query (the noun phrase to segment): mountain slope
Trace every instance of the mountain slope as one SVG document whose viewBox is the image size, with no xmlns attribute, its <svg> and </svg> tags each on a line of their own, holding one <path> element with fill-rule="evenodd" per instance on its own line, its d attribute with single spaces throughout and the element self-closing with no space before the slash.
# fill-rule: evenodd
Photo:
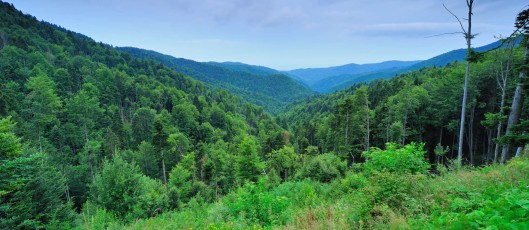
<svg viewBox="0 0 529 230">
<path fill-rule="evenodd" d="M 317 68 L 299 69 L 288 71 L 287 73 L 298 77 L 306 83 L 311 86 L 313 86 L 319 81 L 330 77 L 342 75 L 349 75 L 370 72 L 379 70 L 411 66 L 420 62 L 418 61 L 386 61 L 386 62 L 366 64 L 349 64 L 340 66 L 323 68 Z"/>
<path fill-rule="evenodd" d="M 446 65 L 455 61 L 464 61 L 466 54 L 466 49 L 457 49 L 434 57 L 408 66 L 397 66 L 390 68 L 379 69 L 374 71 L 360 72 L 352 74 L 340 74 L 324 78 L 311 84 L 311 88 L 316 91 L 326 93 L 344 89 L 356 83 L 364 82 L 368 82 L 375 79 L 385 79 L 390 78 L 398 74 L 427 67 L 436 66 L 441 67 Z M 496 48 L 501 45 L 501 41 L 497 41 L 487 45 L 475 48 L 476 51 L 483 52 Z M 520 43 L 520 39 L 516 39 L 516 43 Z M 331 67 L 332 69 L 337 67 Z"/>
<path fill-rule="evenodd" d="M 118 218 L 139 219 L 178 208 L 198 193 L 208 201 L 233 190 L 249 176 L 236 181 L 236 175 L 248 174 L 249 167 L 236 167 L 239 153 L 236 146 L 245 145 L 254 156 L 262 156 L 283 147 L 283 130 L 263 108 L 244 102 L 241 98 L 223 90 L 214 89 L 157 62 L 134 58 L 129 54 L 71 31 L 38 20 L 17 10 L 10 4 L 0 2 L 0 80 L 0 229 L 75 229 L 80 221 L 79 210 L 106 209 Z M 187 192 L 183 192 L 181 183 L 189 185 Z M 259 170 L 253 176 L 261 175 Z"/>
<path fill-rule="evenodd" d="M 281 72 L 267 67 L 247 64 L 238 62 L 206 62 L 206 64 L 214 65 L 234 71 L 246 72 L 247 73 L 264 76 L 274 74 L 281 74 Z"/>
<path fill-rule="evenodd" d="M 137 58 L 155 60 L 177 71 L 192 77 L 198 80 L 219 88 L 225 89 L 239 96 L 252 103 L 262 106 L 268 111 L 274 113 L 281 107 L 289 103 L 315 94 L 315 93 L 295 80 L 283 74 L 277 73 L 270 69 L 266 69 L 262 67 L 258 69 L 254 67 L 251 68 L 240 64 L 213 64 L 203 63 L 181 58 L 177 58 L 152 51 L 129 47 L 117 48 L 126 52 Z M 224 68 L 229 65 L 231 68 Z M 246 70 L 247 72 L 239 70 Z"/>
</svg>

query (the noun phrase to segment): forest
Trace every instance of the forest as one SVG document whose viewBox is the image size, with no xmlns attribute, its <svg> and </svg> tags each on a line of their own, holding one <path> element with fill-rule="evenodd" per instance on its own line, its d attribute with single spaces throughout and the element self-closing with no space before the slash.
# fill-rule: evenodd
<svg viewBox="0 0 529 230">
<path fill-rule="evenodd" d="M 296 92 L 268 92 L 267 97 L 284 103 L 288 94 L 303 95 L 292 99 L 287 106 L 259 106 L 228 89 L 194 79 L 156 60 L 137 58 L 125 51 L 23 13 L 10 4 L 0 2 L 0 229 L 370 229 L 529 229 L 529 100 L 522 100 L 528 95 L 529 9 L 514 16 L 513 35 L 502 40 L 501 47 L 482 53 L 468 49 L 467 60 L 440 66 L 426 67 L 389 78 L 356 84 L 344 90 L 322 95 L 295 86 Z M 468 95 L 462 130 L 465 135 L 459 136 L 462 95 Z M 468 75 L 468 93 L 463 80 Z M 275 109 L 273 115 L 262 107 Z"/>
</svg>

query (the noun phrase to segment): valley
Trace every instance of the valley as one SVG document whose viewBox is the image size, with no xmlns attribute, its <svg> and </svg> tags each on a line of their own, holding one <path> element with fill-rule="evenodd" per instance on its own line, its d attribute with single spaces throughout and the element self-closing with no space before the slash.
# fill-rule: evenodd
<svg viewBox="0 0 529 230">
<path fill-rule="evenodd" d="M 449 51 L 425 60 L 351 64 L 322 68 L 283 70 L 231 61 L 196 61 L 142 48 L 105 44 L 73 30 L 38 19 L 18 9 L 15 4 L 0 1 L 0 229 L 474 229 L 529 229 L 529 154 L 529 109 L 528 90 L 529 11 L 526 7 L 511 18 L 516 20 L 512 36 L 481 47 Z M 469 97 L 462 107 L 462 95 Z"/>
</svg>

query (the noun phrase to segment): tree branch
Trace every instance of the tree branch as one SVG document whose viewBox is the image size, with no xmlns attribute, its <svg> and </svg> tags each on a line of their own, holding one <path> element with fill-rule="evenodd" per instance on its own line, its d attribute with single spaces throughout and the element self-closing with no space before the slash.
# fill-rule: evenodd
<svg viewBox="0 0 529 230">
<path fill-rule="evenodd" d="M 444 33 L 428 36 L 424 38 L 428 38 L 441 36 L 448 35 L 458 34 L 462 34 L 465 35 L 465 33 L 461 32 L 447 32 L 449 33 Z"/>
<path fill-rule="evenodd" d="M 467 35 L 468 33 L 464 28 L 464 27 L 460 19 L 451 11 L 447 8 L 445 4 L 443 4 L 443 6 L 452 16 L 456 18 L 456 19 L 459 23 L 464 35 Z M 468 0 L 467 0 L 467 4 L 468 4 Z"/>
</svg>

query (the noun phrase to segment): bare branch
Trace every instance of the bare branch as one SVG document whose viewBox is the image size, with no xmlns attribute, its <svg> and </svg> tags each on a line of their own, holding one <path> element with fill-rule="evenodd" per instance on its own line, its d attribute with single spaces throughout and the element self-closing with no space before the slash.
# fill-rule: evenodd
<svg viewBox="0 0 529 230">
<path fill-rule="evenodd" d="M 449 35 L 457 34 L 461 34 L 465 35 L 465 33 L 461 32 L 448 32 L 450 33 L 445 33 L 433 35 L 425 37 L 426 38 L 436 37 L 440 36 Z"/>
<path fill-rule="evenodd" d="M 473 0 L 468 1 L 470 0 L 466 0 L 467 6 L 467 7 L 471 7 Z"/>
<path fill-rule="evenodd" d="M 463 25 L 460 19 L 451 11 L 447 8 L 445 4 L 443 4 L 443 6 L 452 16 L 456 18 L 457 22 L 458 21 L 463 32 L 463 34 L 467 35 L 468 34 L 466 30 L 465 30 Z M 470 0 L 472 1 L 474 0 Z M 468 0 L 467 1 L 468 3 Z"/>
</svg>

